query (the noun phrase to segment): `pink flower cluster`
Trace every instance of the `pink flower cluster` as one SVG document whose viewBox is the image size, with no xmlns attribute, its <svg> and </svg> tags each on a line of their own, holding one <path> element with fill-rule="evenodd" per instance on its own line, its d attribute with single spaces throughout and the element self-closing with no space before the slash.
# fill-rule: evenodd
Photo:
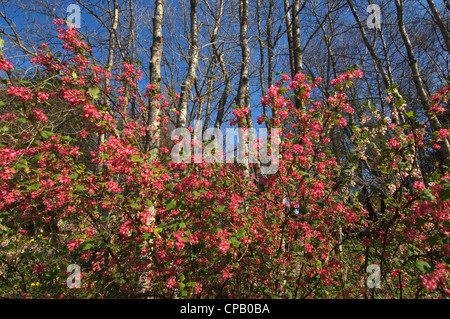
<svg viewBox="0 0 450 319">
<path fill-rule="evenodd" d="M 335 86 L 349 80 L 353 78 L 362 78 L 363 74 L 363 72 L 359 69 L 352 72 L 349 72 L 339 75 L 338 78 L 331 80 L 330 84 L 333 86 Z"/>
<path fill-rule="evenodd" d="M 0 56 L 0 69 L 1 69 L 8 72 L 9 71 L 13 68 L 13 64 L 9 61 L 5 60 L 1 54 Z"/>
<path fill-rule="evenodd" d="M 240 109 L 233 109 L 232 113 L 238 118 L 233 120 L 230 123 L 232 126 L 238 123 L 243 121 L 248 113 L 249 113 L 249 109 L 247 108 L 244 108 Z"/>
<path fill-rule="evenodd" d="M 449 135 L 449 131 L 446 129 L 440 129 L 438 132 L 438 138 L 442 140 L 444 140 Z"/>
<path fill-rule="evenodd" d="M 71 89 L 66 89 L 62 88 L 63 94 L 63 99 L 70 102 L 70 106 L 72 107 L 80 105 L 85 103 L 86 101 L 86 97 L 85 93 L 79 90 L 75 89 L 69 90 Z"/>
<path fill-rule="evenodd" d="M 47 116 L 45 115 L 41 109 L 33 109 L 33 117 L 38 121 L 43 122 L 41 123 L 46 123 L 48 120 Z"/>
<path fill-rule="evenodd" d="M 19 98 L 23 101 L 27 101 L 32 99 L 33 97 L 32 91 L 31 90 L 24 87 L 20 87 L 10 86 L 7 91 L 8 96 L 9 95 L 13 95 Z"/>
<path fill-rule="evenodd" d="M 450 296 L 450 289 L 448 288 L 446 283 L 449 276 L 449 272 L 446 268 L 446 264 L 442 263 L 436 265 L 435 269 L 432 273 L 424 275 L 421 275 L 420 277 L 422 281 L 421 286 L 431 291 L 437 290 L 438 286 L 443 286 L 445 291 L 446 295 Z"/>
</svg>

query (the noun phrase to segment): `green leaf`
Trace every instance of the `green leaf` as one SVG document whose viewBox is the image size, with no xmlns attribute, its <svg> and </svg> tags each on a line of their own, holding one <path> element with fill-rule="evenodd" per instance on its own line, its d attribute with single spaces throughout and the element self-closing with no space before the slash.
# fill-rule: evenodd
<svg viewBox="0 0 450 319">
<path fill-rule="evenodd" d="M 236 247 L 238 247 L 240 244 L 239 239 L 238 241 L 235 237 L 231 237 L 233 238 L 229 238 L 231 239 L 229 240 L 232 245 Z"/>
<path fill-rule="evenodd" d="M 435 198 L 435 196 L 430 193 L 432 192 L 428 189 L 424 189 L 423 193 L 423 197 L 430 200 L 434 200 Z"/>
<path fill-rule="evenodd" d="M 246 233 L 245 229 L 241 228 L 241 230 L 240 228 L 237 234 L 237 237 L 240 238 L 245 236 L 246 234 Z"/>
<path fill-rule="evenodd" d="M 407 112 L 406 115 L 406 116 L 410 118 L 413 117 L 414 117 L 414 111 L 409 111 L 411 112 Z"/>
<path fill-rule="evenodd" d="M 140 205 L 138 203 L 134 202 L 129 206 L 132 208 L 136 208 Z"/>
<path fill-rule="evenodd" d="M 151 233 L 144 233 L 143 236 L 144 241 L 145 240 L 149 240 L 151 236 Z"/>
<path fill-rule="evenodd" d="M 19 83 L 26 85 L 31 84 L 31 82 L 26 80 L 18 80 Z"/>
<path fill-rule="evenodd" d="M 93 98 L 91 99 L 97 100 L 95 99 L 99 98 L 100 93 L 100 89 L 97 87 L 91 87 L 88 89 L 90 96 Z"/>
<path fill-rule="evenodd" d="M 430 271 L 431 270 L 431 266 L 425 261 L 419 260 L 417 260 L 415 264 L 416 268 L 420 270 L 421 272 L 425 273 Z"/>
<path fill-rule="evenodd" d="M 169 203 L 167 204 L 166 205 L 166 210 L 171 210 L 175 208 L 176 208 L 176 203 L 175 199 L 171 199 Z"/>
<path fill-rule="evenodd" d="M 84 191 L 85 189 L 86 188 L 82 185 L 79 184 L 75 185 L 75 189 L 78 191 Z"/>
<path fill-rule="evenodd" d="M 185 285 L 188 287 L 195 287 L 197 283 L 198 282 L 189 282 Z"/>
<path fill-rule="evenodd" d="M 94 247 L 92 244 L 88 243 L 83 246 L 83 250 L 89 250 L 93 247 Z"/>
<path fill-rule="evenodd" d="M 186 228 L 186 224 L 183 222 L 178 224 L 180 225 L 178 226 L 182 229 L 185 229 Z"/>
<path fill-rule="evenodd" d="M 36 183 L 38 184 L 35 184 L 27 186 L 27 190 L 39 190 L 41 188 L 41 184 L 40 183 Z"/>
<path fill-rule="evenodd" d="M 3 48 L 4 44 L 4 39 L 0 37 L 0 49 Z"/>
<path fill-rule="evenodd" d="M 199 197 L 200 195 L 201 194 L 197 191 L 195 190 L 192 192 L 194 196 Z"/>
<path fill-rule="evenodd" d="M 41 133 L 42 137 L 46 139 L 54 135 L 54 133 L 49 131 L 42 131 Z"/>
</svg>

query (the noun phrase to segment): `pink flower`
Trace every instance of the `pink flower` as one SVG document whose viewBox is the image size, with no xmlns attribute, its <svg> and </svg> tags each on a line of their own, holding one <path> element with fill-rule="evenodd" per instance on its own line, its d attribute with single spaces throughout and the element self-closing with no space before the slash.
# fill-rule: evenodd
<svg viewBox="0 0 450 319">
<path fill-rule="evenodd" d="M 194 294 L 200 294 L 202 291 L 202 285 L 199 281 L 194 288 Z"/>
<path fill-rule="evenodd" d="M 444 139 L 449 135 L 449 131 L 446 129 L 440 129 L 438 132 L 438 136 L 440 139 Z"/>
<path fill-rule="evenodd" d="M 425 184 L 423 182 L 417 181 L 415 183 L 414 181 L 413 188 L 419 191 L 420 192 L 422 192 L 425 188 Z"/>
<path fill-rule="evenodd" d="M 39 100 L 42 101 L 48 100 L 50 95 L 47 93 L 42 92 L 38 92 L 37 95 Z"/>
<path fill-rule="evenodd" d="M 283 96 L 279 96 L 276 101 L 276 105 L 274 105 L 278 108 L 284 108 L 282 107 L 286 106 L 286 102 L 287 103 L 284 97 Z"/>
<path fill-rule="evenodd" d="M 48 119 L 41 109 L 33 109 L 33 115 L 35 119 L 41 122 L 46 123 Z"/>
<path fill-rule="evenodd" d="M 82 130 L 80 133 L 80 136 L 84 138 L 86 138 L 88 136 L 88 132 L 86 130 Z"/>
<path fill-rule="evenodd" d="M 70 240 L 68 244 L 67 245 L 67 246 L 69 250 L 69 251 L 73 251 L 75 249 L 73 248 L 78 248 L 80 244 L 81 239 L 72 239 L 74 240 Z"/>
<path fill-rule="evenodd" d="M 267 95 L 261 98 L 261 104 L 264 106 L 268 105 L 270 102 L 270 97 Z"/>
<path fill-rule="evenodd" d="M 279 87 L 275 86 L 272 86 L 270 89 L 269 87 L 268 94 L 270 97 L 275 97 L 277 96 L 279 91 Z"/>
<path fill-rule="evenodd" d="M 395 149 L 399 149 L 401 145 L 400 144 L 397 140 L 398 139 L 393 138 L 389 140 L 389 144 L 391 147 L 391 148 Z"/>
<path fill-rule="evenodd" d="M 288 112 L 282 110 L 278 113 L 280 117 L 280 118 L 285 119 L 289 116 Z"/>
<path fill-rule="evenodd" d="M 166 286 L 168 286 L 166 287 L 170 289 L 173 288 L 175 286 L 176 282 L 174 277 L 171 277 L 168 282 Z"/>
<path fill-rule="evenodd" d="M 442 147 L 438 144 L 436 143 L 434 143 L 432 147 L 433 149 L 438 150 Z"/>
<path fill-rule="evenodd" d="M 434 113 L 441 114 L 445 112 L 445 108 L 438 105 L 439 104 L 436 104 L 432 105 L 429 109 L 430 112 Z"/>
<path fill-rule="evenodd" d="M 8 88 L 7 93 L 9 95 L 13 95 L 20 98 L 23 101 L 27 101 L 32 99 L 33 97 L 31 90 L 24 87 L 16 87 L 12 86 Z"/>
<path fill-rule="evenodd" d="M 263 123 L 265 118 L 264 114 L 261 115 L 257 117 L 257 122 L 258 124 L 262 124 Z"/>
<path fill-rule="evenodd" d="M 226 240 L 223 238 L 222 238 L 220 243 L 219 246 L 219 251 L 222 253 L 226 253 L 228 250 L 230 246 L 230 243 Z"/>
<path fill-rule="evenodd" d="M 283 81 L 288 82 L 292 79 L 286 74 L 283 74 L 282 77 Z"/>
<path fill-rule="evenodd" d="M 288 89 L 291 90 L 297 90 L 299 86 L 299 85 L 298 81 L 294 81 L 290 82 Z"/>
<path fill-rule="evenodd" d="M 3 71 L 8 71 L 13 68 L 13 67 L 12 63 L 6 60 L 2 59 L 0 59 L 0 69 L 5 70 Z"/>
<path fill-rule="evenodd" d="M 338 126 L 343 127 L 344 127 L 348 124 L 347 123 L 346 119 L 341 117 L 338 121 Z"/>
<path fill-rule="evenodd" d="M 362 78 L 363 74 L 363 73 L 359 68 L 357 71 L 356 69 L 353 73 L 353 76 L 357 78 Z"/>
<path fill-rule="evenodd" d="M 297 73 L 294 77 L 294 80 L 300 83 L 304 83 L 304 82 L 306 79 L 306 75 L 305 75 L 301 73 Z"/>
<path fill-rule="evenodd" d="M 46 268 L 44 263 L 39 263 L 34 266 L 33 271 L 32 273 L 35 274 L 44 274 L 46 272 Z"/>
<path fill-rule="evenodd" d="M 61 25 L 66 25 L 66 21 L 60 18 L 57 18 L 53 20 L 53 24 L 58 25 L 56 26 Z"/>
</svg>

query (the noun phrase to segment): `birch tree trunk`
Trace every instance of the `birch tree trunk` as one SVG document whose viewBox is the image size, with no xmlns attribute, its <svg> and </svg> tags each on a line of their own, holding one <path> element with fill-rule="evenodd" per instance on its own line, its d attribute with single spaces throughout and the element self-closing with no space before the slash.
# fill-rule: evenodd
<svg viewBox="0 0 450 319">
<path fill-rule="evenodd" d="M 158 89 L 161 89 L 161 60 L 163 49 L 163 39 L 162 32 L 164 13 L 165 0 L 156 0 L 153 18 L 153 41 L 150 49 L 151 51 L 151 56 L 149 65 L 150 79 L 150 83 L 157 85 Z M 151 141 L 152 136 L 149 131 L 147 131 L 145 147 L 146 150 L 151 150 L 159 148 L 159 140 L 160 130 L 156 129 L 158 125 L 157 120 L 160 112 L 157 101 L 154 104 L 150 102 L 148 113 L 148 126 L 153 130 L 153 141 Z"/>
<path fill-rule="evenodd" d="M 249 74 L 250 52 L 247 36 L 248 24 L 248 16 L 249 0 L 240 0 L 239 8 L 240 30 L 239 40 L 242 54 L 238 92 L 236 99 L 236 104 L 241 108 L 248 108 L 249 110 L 247 117 L 247 128 L 251 128 L 249 121 L 249 118 L 251 121 L 251 115 L 249 101 Z M 239 151 L 242 157 L 240 159 L 244 167 L 244 172 L 246 176 L 250 175 L 249 159 L 248 154 L 248 144 L 244 142 L 239 145 Z M 244 125 L 239 122 L 239 141 L 244 141 L 243 130 Z"/>
<path fill-rule="evenodd" d="M 198 55 L 199 51 L 198 44 L 198 26 L 197 22 L 198 18 L 197 8 L 198 8 L 197 0 L 190 0 L 190 28 L 189 51 L 189 63 L 188 72 L 181 87 L 180 99 L 179 104 L 179 114 L 177 122 L 177 128 L 185 127 L 186 123 L 189 98 L 190 93 L 194 84 L 194 81 L 198 64 Z"/>
<path fill-rule="evenodd" d="M 290 6 L 289 1 L 290 0 L 284 0 L 285 20 L 287 37 L 289 50 L 289 56 L 290 66 L 291 76 L 293 77 L 295 74 L 294 52 L 293 47 L 293 36 L 291 18 L 289 11 Z"/>
</svg>

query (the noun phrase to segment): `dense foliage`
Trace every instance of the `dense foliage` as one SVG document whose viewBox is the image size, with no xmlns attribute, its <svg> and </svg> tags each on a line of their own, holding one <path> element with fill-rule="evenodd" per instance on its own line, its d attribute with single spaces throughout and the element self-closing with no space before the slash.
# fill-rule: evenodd
<svg viewBox="0 0 450 319">
<path fill-rule="evenodd" d="M 395 100 L 395 109 L 384 119 L 372 105 L 372 116 L 362 123 L 347 123 L 346 116 L 355 112 L 346 98 L 346 89 L 357 84 L 363 74 L 358 68 L 352 69 L 332 81 L 333 90 L 325 104 L 311 98 L 321 79 L 298 74 L 292 80 L 285 74 L 260 101 L 271 109 L 270 118 L 258 117 L 258 123 L 280 131 L 278 170 L 275 174 L 262 175 L 259 166 L 251 168 L 256 174 L 245 175 L 242 163 L 177 163 L 172 161 L 170 144 L 149 152 L 142 142 L 158 128 L 146 128 L 144 119 L 151 104 L 156 103 L 161 110 L 160 127 L 167 130 L 168 117 L 176 116 L 173 106 L 177 98 L 166 99 L 155 84 L 146 85 L 146 101 L 140 101 L 134 118 L 128 116 L 129 103 L 140 83 L 142 73 L 132 64 L 125 64 L 123 74 L 115 77 L 91 61 L 91 50 L 75 28 L 67 28 L 62 20 L 55 20 L 65 53 L 59 57 L 44 43 L 39 56 L 30 62 L 40 66 L 46 78 L 38 83 L 16 80 L 14 66 L 1 55 L 0 62 L 6 91 L 15 111 L 0 116 L 0 296 L 17 298 L 365 298 L 448 298 L 450 291 L 449 265 L 450 261 L 450 176 L 448 168 L 441 163 L 433 166 L 432 172 L 423 173 L 419 168 L 416 155 L 424 150 L 438 149 L 440 140 L 450 134 L 445 128 L 431 134 L 427 122 L 413 112 L 405 112 L 404 101 L 393 86 L 388 95 Z M 56 101 L 67 109 L 78 108 L 83 113 L 78 119 L 86 128 L 76 137 L 56 135 L 43 110 Z M 344 160 L 330 148 L 331 134 L 346 129 L 352 132 L 353 153 L 349 161 Z M 379 177 L 377 187 L 383 196 L 376 201 L 365 196 L 366 189 L 356 182 L 364 177 L 363 166 Z M 439 114 L 449 94 L 450 87 L 447 83 L 433 97 L 430 113 Z M 81 288 L 69 288 L 67 266 L 75 263 L 81 267 Z M 367 266 L 377 264 L 381 272 L 379 288 L 369 288 Z M 233 124 L 245 127 L 245 109 L 236 107 Z M 89 142 L 96 146 L 82 154 L 81 145 Z M 117 88 L 118 100 L 111 92 Z M 110 80 L 119 85 L 105 85 Z"/>
</svg>

